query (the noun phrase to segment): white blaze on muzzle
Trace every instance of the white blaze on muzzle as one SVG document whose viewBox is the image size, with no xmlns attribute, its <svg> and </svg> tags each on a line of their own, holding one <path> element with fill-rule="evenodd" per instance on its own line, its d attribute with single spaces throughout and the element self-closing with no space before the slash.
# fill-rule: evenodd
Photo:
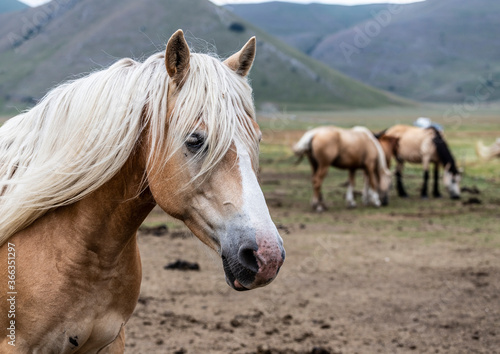
<svg viewBox="0 0 500 354">
<path fill-rule="evenodd" d="M 274 223 L 273 223 L 266 204 L 265 199 L 256 177 L 255 172 L 252 167 L 251 158 L 244 145 L 240 142 L 235 142 L 238 155 L 238 166 L 241 178 L 242 196 L 242 204 L 239 213 L 245 217 L 241 219 L 249 223 L 247 230 L 253 230 L 252 235 L 246 235 L 251 238 L 245 242 L 255 243 L 258 249 L 252 251 L 253 255 L 246 250 L 246 255 L 241 253 L 241 248 L 239 255 L 239 260 L 244 266 L 245 259 L 254 256 L 257 262 L 258 268 L 254 281 L 250 284 L 242 284 L 246 287 L 250 285 L 251 288 L 265 285 L 275 278 L 284 260 L 285 254 L 283 246 L 283 242 Z"/>
</svg>

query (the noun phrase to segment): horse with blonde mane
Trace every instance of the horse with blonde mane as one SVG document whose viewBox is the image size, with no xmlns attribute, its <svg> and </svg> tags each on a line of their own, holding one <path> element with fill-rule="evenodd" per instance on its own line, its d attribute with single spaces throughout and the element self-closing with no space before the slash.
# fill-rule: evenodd
<svg viewBox="0 0 500 354">
<path fill-rule="evenodd" d="M 424 174 L 424 181 L 421 190 L 421 198 L 428 198 L 428 192 L 429 168 L 430 163 L 434 163 L 434 172 L 433 197 L 441 197 L 438 186 L 439 172 L 439 166 L 442 165 L 444 169 L 443 181 L 452 199 L 458 199 L 460 196 L 460 189 L 459 184 L 461 177 L 452 154 L 441 132 L 433 126 L 425 128 L 403 125 L 396 125 L 376 134 L 380 140 L 391 138 L 397 140 L 393 154 L 397 162 L 396 172 L 397 192 L 400 197 L 408 197 L 402 181 L 402 174 L 404 166 L 404 162 L 419 163 L 423 164 Z"/>
<path fill-rule="evenodd" d="M 496 157 L 500 159 L 500 138 L 497 138 L 495 142 L 491 145 L 489 146 L 485 146 L 482 141 L 478 141 L 476 144 L 476 153 L 481 159 L 485 160 L 489 160 Z"/>
<path fill-rule="evenodd" d="M 318 212 L 326 210 L 321 191 L 321 186 L 330 166 L 349 170 L 349 179 L 346 197 L 346 205 L 350 208 L 357 207 L 354 198 L 355 174 L 357 169 L 363 169 L 365 176 L 365 182 L 362 199 L 365 205 L 371 204 L 377 207 L 388 204 L 388 196 L 391 185 L 391 173 L 387 167 L 385 154 L 383 148 L 371 132 L 366 127 L 355 127 L 351 129 L 344 129 L 332 126 L 315 128 L 306 132 L 293 148 L 294 153 L 299 157 L 299 163 L 303 156 L 307 156 L 312 168 L 312 177 L 313 191 L 312 208 Z"/>
<path fill-rule="evenodd" d="M 207 55 L 191 53 L 180 29 L 169 39 L 165 53 L 154 54 L 142 63 L 127 59 L 120 60 L 109 68 L 55 88 L 32 109 L 9 120 L 0 130 L 0 252 L 2 281 L 0 285 L 3 335 L 0 341 L 0 352 L 39 353 L 122 353 L 124 349 L 124 327 L 135 308 L 139 295 L 141 279 L 141 265 L 136 232 L 153 207 L 158 204 L 165 212 L 183 221 L 200 240 L 220 255 L 227 283 L 236 290 L 249 290 L 269 284 L 276 276 L 285 258 L 281 237 L 271 219 L 256 177 L 260 131 L 256 122 L 251 89 L 246 78 L 255 57 L 255 38 L 250 39 L 241 50 L 223 62 Z M 12 307 L 11 298 L 15 303 L 15 317 L 9 316 Z"/>
</svg>

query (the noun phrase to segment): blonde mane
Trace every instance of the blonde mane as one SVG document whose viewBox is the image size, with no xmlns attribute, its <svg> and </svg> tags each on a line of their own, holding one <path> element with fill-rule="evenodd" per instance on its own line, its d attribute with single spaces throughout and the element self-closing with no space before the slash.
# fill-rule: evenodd
<svg viewBox="0 0 500 354">
<path fill-rule="evenodd" d="M 375 137 L 371 131 L 365 127 L 357 126 L 352 129 L 355 131 L 362 132 L 366 134 L 371 141 L 372 141 L 376 148 L 378 157 L 378 167 L 379 171 L 387 175 L 387 176 L 391 176 L 391 173 L 387 166 L 386 160 L 385 158 L 385 154 L 379 142 Z"/>
<path fill-rule="evenodd" d="M 217 59 L 203 54 L 191 54 L 189 72 L 181 89 L 177 92 L 175 107 L 171 116 L 167 118 L 167 96 L 169 77 L 166 71 L 164 53 L 156 53 L 142 63 L 129 59 L 123 59 L 106 69 L 54 88 L 34 108 L 7 121 L 0 129 L 0 245 L 15 233 L 27 227 L 49 210 L 76 202 L 96 190 L 118 173 L 129 157 L 146 126 L 150 148 L 148 164 L 161 160 L 165 162 L 181 147 L 190 134 L 201 125 L 207 130 L 206 150 L 200 172 L 192 180 L 209 175 L 229 149 L 234 139 L 240 140 L 252 155 L 254 167 L 257 168 L 258 140 L 250 118 L 255 118 L 251 88 L 245 79 L 238 75 Z M 193 160 L 202 158 L 196 155 Z"/>
</svg>

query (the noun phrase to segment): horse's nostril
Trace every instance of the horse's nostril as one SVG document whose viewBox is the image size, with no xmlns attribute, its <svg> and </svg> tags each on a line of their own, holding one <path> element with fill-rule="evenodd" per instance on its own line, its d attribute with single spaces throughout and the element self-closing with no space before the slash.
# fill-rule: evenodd
<svg viewBox="0 0 500 354">
<path fill-rule="evenodd" d="M 259 268 L 257 260 L 254 254 L 254 249 L 243 246 L 239 249 L 238 256 L 238 258 L 241 264 L 242 265 L 246 268 L 256 273 L 258 272 Z"/>
</svg>

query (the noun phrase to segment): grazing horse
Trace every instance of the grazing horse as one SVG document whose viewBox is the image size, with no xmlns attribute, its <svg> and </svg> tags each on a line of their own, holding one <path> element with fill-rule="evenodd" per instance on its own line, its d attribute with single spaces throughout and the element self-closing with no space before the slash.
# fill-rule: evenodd
<svg viewBox="0 0 500 354">
<path fill-rule="evenodd" d="M 400 197 L 407 197 L 408 195 L 403 185 L 402 176 L 405 161 L 412 163 L 422 163 L 424 171 L 424 180 L 421 192 L 421 198 L 428 198 L 428 193 L 429 167 L 430 163 L 434 163 L 434 174 L 433 197 L 441 197 L 438 186 L 439 170 L 439 164 L 444 165 L 444 176 L 443 181 L 452 199 L 458 199 L 460 196 L 460 174 L 456 166 L 455 161 L 448 146 L 441 133 L 434 127 L 425 128 L 403 125 L 397 125 L 383 131 L 376 136 L 380 139 L 389 138 L 397 139 L 397 143 L 393 152 L 397 163 L 396 173 L 397 187 L 397 192 Z"/>
<path fill-rule="evenodd" d="M 482 159 L 487 160 L 491 159 L 495 157 L 500 158 L 500 138 L 497 138 L 497 139 L 493 145 L 489 146 L 484 146 L 484 144 L 480 141 L 479 140 L 476 144 L 476 152 L 478 156 Z"/>
<path fill-rule="evenodd" d="M 391 184 L 391 174 L 387 166 L 384 151 L 375 137 L 366 127 L 355 127 L 351 129 L 346 129 L 330 126 L 316 128 L 306 132 L 293 148 L 294 153 L 299 157 L 299 163 L 304 155 L 308 157 L 312 170 L 313 197 L 312 204 L 313 209 L 320 212 L 326 209 L 321 192 L 321 186 L 330 166 L 349 170 L 349 181 L 346 196 L 346 205 L 350 208 L 356 207 L 354 196 L 355 173 L 357 169 L 363 169 L 365 176 L 365 185 L 363 191 L 363 202 L 377 207 L 388 204 L 388 194 Z"/>
<path fill-rule="evenodd" d="M 258 169 L 258 146 L 261 134 L 256 123 L 251 89 L 246 78 L 255 57 L 255 38 L 250 39 L 241 50 L 223 62 L 204 54 L 192 54 L 180 29 L 169 40 L 165 52 L 152 55 L 142 63 L 127 59 L 120 60 L 109 68 L 55 88 L 32 109 L 9 120 L 0 130 L 0 223 L 1 325 L 0 352 L 39 353 L 122 353 L 124 349 L 124 326 L 134 310 L 139 296 L 141 277 L 141 265 L 136 232 L 143 221 L 156 204 L 169 214 L 183 221 L 200 240 L 220 255 L 227 283 L 236 290 L 253 289 L 267 284 L 275 278 L 285 258 L 281 237 L 271 219 L 255 174 Z"/>
</svg>

